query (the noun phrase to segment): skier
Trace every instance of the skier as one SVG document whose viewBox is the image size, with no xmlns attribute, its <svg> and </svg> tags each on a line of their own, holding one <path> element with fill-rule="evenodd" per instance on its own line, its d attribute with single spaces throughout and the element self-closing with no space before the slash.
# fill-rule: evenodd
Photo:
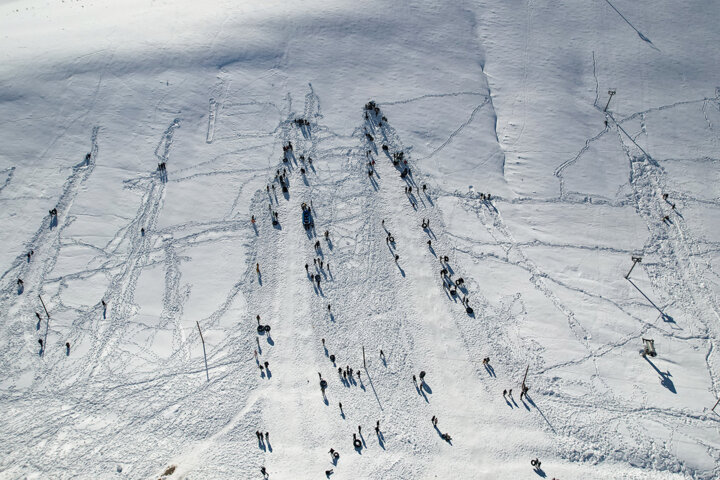
<svg viewBox="0 0 720 480">
<path fill-rule="evenodd" d="M 339 407 L 342 414 L 343 412 L 343 407 L 341 402 L 339 402 Z"/>
<path fill-rule="evenodd" d="M 414 383 L 416 384 L 417 387 L 417 383 L 416 376 L 413 374 L 412 378 Z"/>
<path fill-rule="evenodd" d="M 265 432 L 265 438 L 268 443 L 269 443 L 269 432 Z"/>
<path fill-rule="evenodd" d="M 252 215 L 251 218 L 251 223 L 254 225 L 256 222 L 254 215 Z"/>
<path fill-rule="evenodd" d="M 42 350 L 43 346 L 43 341 L 42 339 L 38 339 L 38 342 Z"/>
<path fill-rule="evenodd" d="M 330 469 L 325 471 L 326 476 L 328 477 L 334 473 L 333 470 L 334 469 Z"/>
<path fill-rule="evenodd" d="M 361 434 L 361 427 L 362 426 L 358 425 L 358 434 L 362 435 Z"/>
<path fill-rule="evenodd" d="M 68 342 L 66 342 L 66 346 L 67 354 L 69 354 L 70 350 L 70 343 Z"/>
<path fill-rule="evenodd" d="M 318 288 L 320 286 L 321 278 L 319 274 L 316 274 L 315 276 L 315 280 L 317 284 Z"/>
<path fill-rule="evenodd" d="M 507 389 L 504 389 L 503 392 L 503 396 L 504 398 L 507 394 Z"/>
<path fill-rule="evenodd" d="M 306 262 L 305 266 L 306 272 L 308 272 L 308 268 L 309 266 Z"/>
<path fill-rule="evenodd" d="M 433 415 L 431 418 L 431 422 L 434 426 L 435 424 L 435 422 L 436 416 Z"/>
<path fill-rule="evenodd" d="M 399 259 L 399 255 L 397 254 L 396 253 L 394 258 L 396 263 L 397 263 Z"/>
<path fill-rule="evenodd" d="M 331 310 L 331 306 L 329 303 L 327 307 L 328 312 L 332 311 Z"/>
<path fill-rule="evenodd" d="M 260 274 L 259 263 L 256 263 L 256 271 L 258 275 Z"/>
<path fill-rule="evenodd" d="M 329 239 L 329 232 L 327 229 L 324 233 L 326 240 Z"/>
<path fill-rule="evenodd" d="M 264 466 L 260 468 L 261 472 L 264 477 L 264 478 L 268 478 L 268 474 L 265 467 Z"/>
<path fill-rule="evenodd" d="M 424 183 L 422 187 L 423 191 L 424 192 L 425 192 L 427 188 L 427 185 L 425 184 Z"/>
<path fill-rule="evenodd" d="M 380 358 L 385 358 L 385 357 L 384 353 L 382 349 L 380 349 Z"/>
<path fill-rule="evenodd" d="M 427 243 L 430 248 L 432 246 L 431 241 L 432 240 L 428 240 Z"/>
<path fill-rule="evenodd" d="M 266 361 L 264 363 L 265 368 L 269 370 L 269 363 L 270 362 Z"/>
</svg>

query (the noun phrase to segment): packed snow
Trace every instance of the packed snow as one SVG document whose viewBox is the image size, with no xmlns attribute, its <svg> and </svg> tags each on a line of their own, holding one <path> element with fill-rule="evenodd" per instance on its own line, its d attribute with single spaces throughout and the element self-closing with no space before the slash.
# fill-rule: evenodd
<svg viewBox="0 0 720 480">
<path fill-rule="evenodd" d="M 0 222 L 0 319 L 0 479 L 305 479 L 720 479 L 720 377 L 720 54 L 719 3 L 710 1 L 557 0 L 370 2 L 324 1 L 155 1 L 13 0 L 0 2 Z"/>
</svg>

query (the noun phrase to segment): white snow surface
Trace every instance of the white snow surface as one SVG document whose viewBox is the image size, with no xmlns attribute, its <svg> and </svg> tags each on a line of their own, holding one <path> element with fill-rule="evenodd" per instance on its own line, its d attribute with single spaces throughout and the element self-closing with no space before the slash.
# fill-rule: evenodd
<svg viewBox="0 0 720 480">
<path fill-rule="evenodd" d="M 0 479 L 256 479 L 264 465 L 271 479 L 333 478 L 341 479 L 720 479 L 720 408 L 711 411 L 720 393 L 720 28 L 720 3 L 710 0 L 599 0 L 275 1 L 7 0 L 0 2 L 0 367 Z M 457 298 L 444 288 L 438 256 L 448 256 L 451 278 L 466 280 Z M 412 175 L 402 179 L 389 154 L 403 151 Z M 303 230 L 301 203 L 311 205 L 315 230 Z M 654 339 L 657 357 L 641 357 L 642 338 Z M 362 375 L 344 383 L 336 368 L 348 366 Z M 256 315 L 272 327 L 269 335 L 256 335 Z M 366 121 L 364 105 L 372 99 L 381 111 Z M 274 176 L 287 168 L 287 196 Z M 418 390 L 411 377 L 427 371 L 426 385 Z M 284 164 L 282 146 L 291 141 L 294 155 Z M 520 386 L 527 368 L 528 398 L 520 399 Z M 270 432 L 269 445 L 258 444 L 257 431 Z M 319 289 L 307 276 L 304 264 L 321 279 Z M 468 315 L 460 300 L 466 293 L 475 315 Z M 632 255 L 643 256 L 627 281 Z M 377 173 L 368 177 L 368 148 Z M 331 463 L 330 447 L 341 453 L 336 466 Z M 352 446 L 360 424 L 362 449 Z M 278 211 L 279 226 L 272 226 L 270 210 Z M 324 399 L 317 374 L 328 382 Z M 609 89 L 617 90 L 604 113 Z"/>
</svg>

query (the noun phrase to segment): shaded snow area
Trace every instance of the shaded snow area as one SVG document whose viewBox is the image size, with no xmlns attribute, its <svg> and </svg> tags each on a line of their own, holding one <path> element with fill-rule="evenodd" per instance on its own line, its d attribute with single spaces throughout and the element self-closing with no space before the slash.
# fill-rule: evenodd
<svg viewBox="0 0 720 480">
<path fill-rule="evenodd" d="M 539 0 L 345 1 L 168 1 L 4 0 L 0 5 L 0 479 L 9 479 L 447 479 L 715 479 L 720 477 L 720 405 L 720 344 L 720 3 L 713 1 Z"/>
</svg>

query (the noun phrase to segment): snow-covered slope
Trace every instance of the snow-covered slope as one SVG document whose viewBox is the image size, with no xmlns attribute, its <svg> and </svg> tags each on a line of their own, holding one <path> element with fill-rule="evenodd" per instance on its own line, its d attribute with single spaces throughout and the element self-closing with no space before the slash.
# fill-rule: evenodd
<svg viewBox="0 0 720 480">
<path fill-rule="evenodd" d="M 715 2 L 529 1 L 367 2 L 104 2 L 23 0 L 0 3 L 0 123 L 0 279 L 0 407 L 0 478 L 259 478 L 262 465 L 273 479 L 321 478 L 332 467 L 332 479 L 717 478 L 720 474 L 720 416 L 710 411 L 719 394 L 720 207 L 718 6 Z M 443 285 L 442 268 L 465 284 L 455 297 Z M 391 155 L 402 150 L 411 173 L 403 178 Z M 654 339 L 657 357 L 641 357 L 642 338 Z M 315 230 L 302 226 L 302 203 L 311 207 Z M 376 101 L 380 113 L 364 116 L 368 100 Z M 285 193 L 275 175 L 286 170 L 289 188 Z M 272 330 L 258 337 L 256 315 Z M 520 399 L 520 386 L 527 369 L 528 397 Z M 421 389 L 412 382 L 421 370 L 428 374 Z M 337 368 L 359 372 L 350 383 Z M 628 280 L 632 256 L 643 256 Z M 269 446 L 252 435 L 269 431 Z M 360 424 L 362 449 L 352 447 Z M 334 467 L 328 449 L 341 453 Z M 328 383 L 323 396 L 318 374 Z"/>
</svg>

